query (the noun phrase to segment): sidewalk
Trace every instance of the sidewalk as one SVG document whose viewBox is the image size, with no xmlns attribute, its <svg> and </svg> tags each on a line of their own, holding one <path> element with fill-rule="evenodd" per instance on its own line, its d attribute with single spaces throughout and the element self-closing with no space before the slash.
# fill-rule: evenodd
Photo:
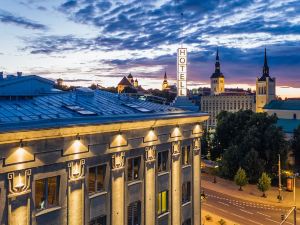
<svg viewBox="0 0 300 225">
<path fill-rule="evenodd" d="M 293 192 L 288 192 L 284 190 L 282 192 L 283 200 L 280 204 L 277 199 L 278 193 L 278 189 L 275 187 L 271 187 L 271 189 L 266 192 L 267 198 L 261 197 L 262 193 L 258 190 L 256 185 L 251 185 L 249 184 L 244 187 L 242 192 L 238 190 L 239 187 L 232 181 L 227 180 L 217 177 L 217 183 L 213 183 L 213 176 L 202 172 L 201 186 L 208 189 L 241 199 L 242 200 L 250 201 L 279 206 L 289 207 L 294 205 L 293 198 Z M 296 188 L 296 203 L 298 209 L 300 206 L 300 188 Z M 299 187 L 298 181 L 296 185 Z"/>
<path fill-rule="evenodd" d="M 224 218 L 220 216 L 218 216 L 218 215 L 211 212 L 205 211 L 207 210 L 202 210 L 201 212 L 202 224 L 205 225 L 219 225 L 221 224 L 217 221 L 220 221 L 221 219 L 225 220 L 226 224 L 227 225 L 238 225 L 238 223 L 232 221 L 226 218 Z M 208 216 L 209 216 L 211 217 L 209 221 L 208 218 L 209 218 Z"/>
</svg>

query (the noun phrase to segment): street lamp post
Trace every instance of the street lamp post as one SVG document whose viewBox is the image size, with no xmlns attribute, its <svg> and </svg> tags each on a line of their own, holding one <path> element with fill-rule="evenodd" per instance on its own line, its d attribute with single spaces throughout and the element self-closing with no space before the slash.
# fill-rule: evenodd
<svg viewBox="0 0 300 225">
<path fill-rule="evenodd" d="M 279 202 L 281 202 L 282 198 L 281 193 L 282 189 L 281 182 L 281 165 L 280 158 L 280 154 L 278 154 L 278 194 L 279 192 L 278 197 Z"/>
</svg>

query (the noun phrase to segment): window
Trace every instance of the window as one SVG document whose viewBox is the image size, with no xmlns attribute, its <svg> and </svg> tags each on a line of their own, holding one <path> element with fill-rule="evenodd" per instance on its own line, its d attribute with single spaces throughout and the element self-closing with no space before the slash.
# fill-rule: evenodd
<svg viewBox="0 0 300 225">
<path fill-rule="evenodd" d="M 160 215 L 168 211 L 168 192 L 166 189 L 165 191 L 159 192 L 158 195 L 158 215 Z"/>
<path fill-rule="evenodd" d="M 141 157 L 134 157 L 136 158 L 132 158 L 128 159 L 128 173 L 127 178 L 128 176 L 128 181 L 138 180 L 140 178 L 140 174 L 139 173 Z"/>
<path fill-rule="evenodd" d="M 97 217 L 92 219 L 91 221 L 90 219 L 89 225 L 106 225 L 106 215 L 104 215 Z"/>
<path fill-rule="evenodd" d="M 182 149 L 182 165 L 189 165 L 190 163 L 190 146 L 183 146 Z"/>
<path fill-rule="evenodd" d="M 158 152 L 158 172 L 163 172 L 168 170 L 168 157 L 169 151 L 161 151 L 163 152 Z"/>
<path fill-rule="evenodd" d="M 92 194 L 98 192 L 105 191 L 105 183 L 106 167 L 106 163 L 105 165 L 101 165 L 94 167 L 90 167 L 89 170 L 88 182 L 89 186 L 88 185 L 89 194 Z"/>
<path fill-rule="evenodd" d="M 189 219 L 191 218 L 187 219 L 181 224 L 184 225 L 191 225 L 191 219 Z"/>
<path fill-rule="evenodd" d="M 190 202 L 191 198 L 191 184 L 188 180 L 188 182 L 184 182 L 182 185 L 182 202 L 183 204 L 187 202 Z"/>
<path fill-rule="evenodd" d="M 126 224 L 131 225 L 140 225 L 141 223 L 141 202 L 139 201 L 138 201 L 131 203 L 128 207 L 128 223 Z"/>
<path fill-rule="evenodd" d="M 59 190 L 60 176 L 54 176 L 56 177 L 52 177 L 36 180 L 35 183 L 35 205 L 37 210 L 45 210 L 43 209 L 54 207 L 59 205 Z"/>
<path fill-rule="evenodd" d="M 295 114 L 293 114 L 293 119 L 297 119 L 297 115 Z"/>
</svg>

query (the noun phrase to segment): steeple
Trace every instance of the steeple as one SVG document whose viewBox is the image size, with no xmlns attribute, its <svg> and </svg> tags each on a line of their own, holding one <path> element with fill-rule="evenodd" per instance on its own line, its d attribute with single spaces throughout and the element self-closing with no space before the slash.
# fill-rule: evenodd
<svg viewBox="0 0 300 225">
<path fill-rule="evenodd" d="M 266 47 L 265 49 L 264 61 L 263 72 L 263 76 L 264 76 L 268 77 L 269 75 L 269 69 L 267 59 Z"/>
<path fill-rule="evenodd" d="M 167 80 L 167 75 L 165 70 L 164 79 L 165 80 Z"/>
<path fill-rule="evenodd" d="M 215 67 L 215 73 L 220 74 L 220 65 L 219 56 L 219 52 L 217 48 L 216 60 Z"/>
</svg>

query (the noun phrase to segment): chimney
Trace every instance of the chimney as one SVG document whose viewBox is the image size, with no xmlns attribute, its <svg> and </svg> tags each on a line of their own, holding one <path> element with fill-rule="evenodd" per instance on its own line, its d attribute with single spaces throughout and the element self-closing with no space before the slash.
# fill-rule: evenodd
<svg viewBox="0 0 300 225">
<path fill-rule="evenodd" d="M 4 79 L 3 74 L 3 72 L 4 71 L 0 72 L 0 80 L 3 80 Z"/>
<path fill-rule="evenodd" d="M 22 76 L 22 72 L 17 72 L 17 76 L 20 77 Z"/>
</svg>

